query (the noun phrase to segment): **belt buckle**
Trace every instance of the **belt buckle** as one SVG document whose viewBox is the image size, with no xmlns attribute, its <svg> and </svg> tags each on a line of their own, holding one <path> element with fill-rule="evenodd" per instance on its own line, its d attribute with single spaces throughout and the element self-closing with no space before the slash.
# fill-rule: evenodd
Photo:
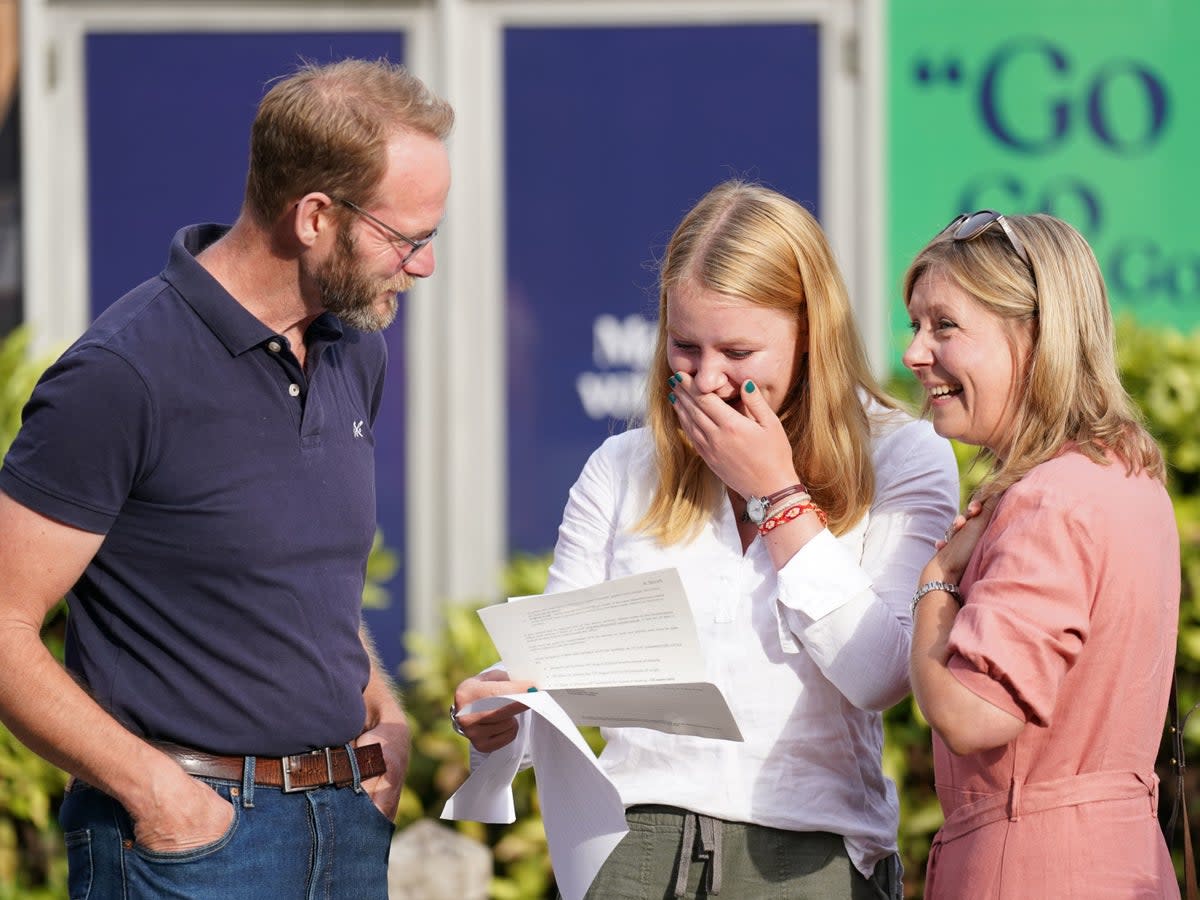
<svg viewBox="0 0 1200 900">
<path fill-rule="evenodd" d="M 332 752 L 330 746 L 303 754 L 297 754 L 281 758 L 282 788 L 282 793 L 293 793 L 318 787 L 334 784 L 334 778 L 332 760 Z M 324 753 L 326 769 L 326 781 L 322 783 L 298 785 L 293 785 L 291 769 L 294 760 L 301 759 L 306 756 L 314 756 Z"/>
</svg>

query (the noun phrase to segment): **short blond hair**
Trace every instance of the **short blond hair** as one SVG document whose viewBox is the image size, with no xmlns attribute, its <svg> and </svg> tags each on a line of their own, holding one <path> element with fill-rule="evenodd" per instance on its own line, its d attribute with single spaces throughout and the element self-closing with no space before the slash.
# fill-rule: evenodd
<svg viewBox="0 0 1200 900">
<path fill-rule="evenodd" d="M 384 60 L 349 59 L 321 66 L 305 63 L 294 73 L 276 82 L 261 101 L 252 129 L 245 207 L 262 225 L 274 222 L 296 199 L 316 190 L 362 205 L 370 205 L 387 168 L 386 145 L 396 134 L 408 131 L 446 140 L 454 123 L 453 109 L 403 66 Z"/>
<path fill-rule="evenodd" d="M 1014 405 L 1013 432 L 1003 459 L 993 460 L 993 470 L 976 495 L 983 498 L 1000 494 L 1034 467 L 1050 459 L 1072 444 L 1094 461 L 1106 465 L 1110 455 L 1122 461 L 1131 474 L 1142 470 L 1163 481 L 1165 468 L 1161 450 L 1144 427 L 1142 417 L 1121 383 L 1115 353 L 1113 320 L 1102 273 L 1091 248 L 1075 228 L 1053 216 L 1038 214 L 1005 217 L 1031 257 L 1029 266 L 1014 251 L 1002 229 L 994 226 L 970 241 L 957 241 L 947 234 L 938 235 L 916 257 L 903 278 L 903 296 L 907 308 L 918 280 L 930 273 L 947 277 L 987 310 L 1010 323 L 1027 322 L 1033 340 L 1027 359 L 1016 361 L 1026 377 L 1010 399 Z M 1015 358 L 1017 346 L 1009 341 Z"/>
<path fill-rule="evenodd" d="M 873 500 L 872 426 L 864 406 L 864 394 L 893 410 L 897 404 L 877 386 L 855 325 L 845 285 L 819 222 L 798 203 L 764 186 L 733 180 L 714 187 L 683 218 L 671 238 L 661 264 L 658 335 L 648 377 L 647 425 L 654 440 L 659 479 L 650 507 L 637 527 L 670 545 L 690 537 L 711 514 L 720 495 L 720 485 L 681 432 L 668 398 L 667 298 L 670 290 L 685 281 L 694 281 L 707 290 L 792 314 L 808 334 L 807 347 L 797 342 L 793 380 L 778 413 L 792 447 L 796 470 L 816 501 L 828 513 L 830 530 L 842 534 L 865 514 Z"/>
</svg>

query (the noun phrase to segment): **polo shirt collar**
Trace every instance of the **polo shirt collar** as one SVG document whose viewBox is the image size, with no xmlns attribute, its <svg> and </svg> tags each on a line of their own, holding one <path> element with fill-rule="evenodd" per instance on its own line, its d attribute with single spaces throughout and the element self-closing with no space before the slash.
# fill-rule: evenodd
<svg viewBox="0 0 1200 900">
<path fill-rule="evenodd" d="M 227 234 L 231 226 L 210 223 L 180 228 L 172 241 L 167 265 L 162 274 L 164 279 L 172 285 L 233 356 L 238 356 L 278 336 L 252 314 L 226 290 L 195 258 L 201 251 Z M 306 333 L 307 340 L 338 341 L 343 335 L 342 322 L 331 313 L 322 313 L 310 325 Z"/>
</svg>

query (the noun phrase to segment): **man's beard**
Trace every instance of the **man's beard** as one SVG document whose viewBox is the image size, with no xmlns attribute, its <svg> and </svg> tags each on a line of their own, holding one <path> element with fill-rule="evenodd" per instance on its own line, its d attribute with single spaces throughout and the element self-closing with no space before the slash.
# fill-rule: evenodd
<svg viewBox="0 0 1200 900">
<path fill-rule="evenodd" d="M 414 279 L 402 271 L 388 281 L 381 281 L 366 275 L 357 259 L 355 242 L 347 227 L 339 228 L 333 256 L 314 273 L 324 308 L 348 325 L 362 331 L 379 331 L 391 324 L 397 313 L 398 303 L 394 295 L 409 290 Z M 382 309 L 378 305 L 385 293 L 392 296 Z"/>
</svg>

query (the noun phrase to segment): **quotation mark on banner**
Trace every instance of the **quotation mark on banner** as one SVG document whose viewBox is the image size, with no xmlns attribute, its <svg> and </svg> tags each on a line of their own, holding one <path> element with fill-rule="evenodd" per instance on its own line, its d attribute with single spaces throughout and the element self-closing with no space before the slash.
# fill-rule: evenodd
<svg viewBox="0 0 1200 900">
<path fill-rule="evenodd" d="M 927 59 L 918 59 L 914 66 L 913 74 L 915 81 L 922 85 L 928 86 L 940 81 L 943 81 L 951 85 L 957 85 L 964 79 L 961 61 L 955 58 L 950 58 L 939 65 Z"/>
</svg>

